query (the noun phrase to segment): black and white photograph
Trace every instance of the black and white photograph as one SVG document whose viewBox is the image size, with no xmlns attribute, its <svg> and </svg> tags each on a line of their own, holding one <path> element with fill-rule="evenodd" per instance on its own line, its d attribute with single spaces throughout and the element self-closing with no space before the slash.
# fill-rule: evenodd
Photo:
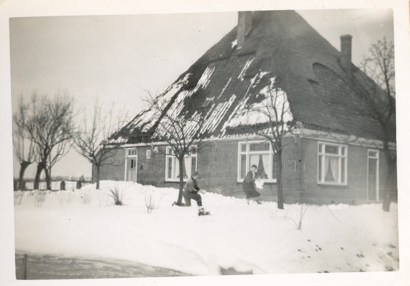
<svg viewBox="0 0 410 286">
<path fill-rule="evenodd" d="M 6 60 L 8 73 L 4 78 L 2 121 L 7 136 L 2 139 L 2 181 L 6 182 L 1 200 L 5 219 L 3 233 L 8 233 L 5 260 L 9 285 L 27 280 L 54 285 L 78 281 L 85 284 L 174 285 L 273 285 L 315 285 L 313 278 L 325 285 L 404 285 L 409 278 L 408 259 L 405 254 L 409 209 L 406 179 L 406 160 L 408 88 L 408 8 L 402 0 L 391 3 L 341 6 L 290 5 L 242 2 L 225 6 L 212 2 L 208 8 L 198 5 L 156 1 L 144 7 L 133 4 L 101 8 L 69 11 L 78 4 L 69 1 L 49 12 L 30 14 L 30 3 L 17 0 L 13 11 L 13 0 L 1 4 L 1 30 L 7 32 Z M 165 4 L 156 10 L 155 2 Z"/>
</svg>

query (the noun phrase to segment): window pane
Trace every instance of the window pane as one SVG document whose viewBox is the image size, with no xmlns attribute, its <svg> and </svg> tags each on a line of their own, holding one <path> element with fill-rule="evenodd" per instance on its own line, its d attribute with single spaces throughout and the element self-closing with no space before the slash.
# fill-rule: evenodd
<svg viewBox="0 0 410 286">
<path fill-rule="evenodd" d="M 338 154 L 338 147 L 336 146 L 332 146 L 326 145 L 325 148 L 325 153 L 332 154 Z"/>
<path fill-rule="evenodd" d="M 240 166 L 240 178 L 245 178 L 246 172 L 246 155 L 241 155 L 240 162 L 241 160 L 240 164 L 241 168 Z"/>
<path fill-rule="evenodd" d="M 369 156 L 372 157 L 377 157 L 377 152 L 375 151 L 369 151 Z"/>
<path fill-rule="evenodd" d="M 269 155 L 267 154 L 260 154 L 259 157 L 257 167 L 257 172 L 256 176 L 259 178 L 266 179 L 268 179 L 268 173 L 270 169 Z"/>
<path fill-rule="evenodd" d="M 173 162 L 172 158 L 168 157 L 168 173 L 167 178 L 171 179 L 172 177 L 172 160 Z"/>
<path fill-rule="evenodd" d="M 241 152 L 246 152 L 246 144 L 241 144 Z"/>
<path fill-rule="evenodd" d="M 345 153 L 346 147 L 342 147 L 342 154 L 344 157 Z"/>
<path fill-rule="evenodd" d="M 345 158 L 342 158 L 341 161 L 341 183 L 345 183 Z"/>
<path fill-rule="evenodd" d="M 250 171 L 251 166 L 254 165 L 258 166 L 259 159 L 259 155 L 257 154 L 255 155 L 249 155 L 249 165 L 248 167 Z"/>
<path fill-rule="evenodd" d="M 174 167 L 173 174 L 173 178 L 179 178 L 179 162 L 175 157 L 174 159 L 173 162 L 174 160 L 173 169 Z"/>
<path fill-rule="evenodd" d="M 338 158 L 336 157 L 329 157 L 325 156 L 325 166 L 324 164 L 325 172 L 325 182 L 334 182 L 338 183 L 339 181 L 339 173 Z"/>
<path fill-rule="evenodd" d="M 321 155 L 319 156 L 318 165 L 318 181 L 321 182 L 322 180 L 322 165 L 323 155 Z"/>
<path fill-rule="evenodd" d="M 196 170 L 196 157 L 192 157 L 191 166 L 191 176 Z"/>
<path fill-rule="evenodd" d="M 319 152 L 322 153 L 323 147 L 322 148 L 323 144 L 319 144 Z"/>
<path fill-rule="evenodd" d="M 254 144 L 250 144 L 250 151 L 268 151 L 270 150 L 269 145 L 269 143 L 252 143 Z"/>
</svg>

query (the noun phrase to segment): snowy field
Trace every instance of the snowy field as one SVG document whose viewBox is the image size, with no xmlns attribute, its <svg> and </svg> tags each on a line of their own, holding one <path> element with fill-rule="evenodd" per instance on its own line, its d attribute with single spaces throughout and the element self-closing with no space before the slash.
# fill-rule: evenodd
<svg viewBox="0 0 410 286">
<path fill-rule="evenodd" d="M 181 207 L 171 206 L 176 199 L 178 191 L 172 188 L 159 188 L 128 182 L 102 181 L 100 191 L 95 191 L 95 185 L 90 185 L 74 192 L 53 192 L 46 195 L 42 206 L 35 202 L 35 196 L 25 192 L 20 204 L 15 204 L 15 251 L 42 254 L 123 259 L 158 267 L 162 267 L 196 275 L 220 275 L 221 268 L 256 274 L 329 272 L 394 271 L 399 269 L 397 205 L 392 203 L 390 212 L 383 212 L 380 203 L 359 206 L 339 205 L 321 206 L 285 205 L 285 210 L 278 210 L 275 202 L 266 202 L 261 205 L 254 204 L 248 205 L 245 200 L 208 193 L 202 195 L 204 206 L 213 214 L 209 216 L 198 216 L 195 201 L 192 207 Z M 123 196 L 123 206 L 115 206 L 108 190 L 118 188 Z M 151 212 L 146 211 L 149 203 L 155 207 Z M 301 213 L 305 214 L 299 229 Z"/>
</svg>

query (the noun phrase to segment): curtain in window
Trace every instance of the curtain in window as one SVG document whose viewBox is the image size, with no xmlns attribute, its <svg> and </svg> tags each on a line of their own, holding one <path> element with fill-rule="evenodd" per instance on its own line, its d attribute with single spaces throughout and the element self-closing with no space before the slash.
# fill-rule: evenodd
<svg viewBox="0 0 410 286">
<path fill-rule="evenodd" d="M 338 158 L 334 157 L 327 157 L 326 155 L 325 160 L 325 181 L 328 182 L 339 182 L 338 175 L 339 174 L 338 167 Z"/>
<path fill-rule="evenodd" d="M 269 167 L 269 155 L 259 155 L 258 165 L 258 170 L 256 176 L 260 178 L 267 179 L 268 177 L 267 173 L 265 171 L 265 165 L 268 169 Z"/>
<path fill-rule="evenodd" d="M 249 158 L 249 170 L 252 165 L 256 165 L 258 169 L 256 175 L 258 177 L 267 179 L 270 166 L 269 158 L 269 154 L 256 154 L 254 155 L 250 155 Z"/>
<path fill-rule="evenodd" d="M 188 177 L 186 170 L 186 166 L 189 166 L 190 164 L 189 160 L 190 158 L 189 156 L 185 156 L 184 158 L 183 171 L 183 178 L 185 179 L 189 178 Z M 176 157 L 175 160 L 175 178 L 179 178 L 179 161 Z"/>
<path fill-rule="evenodd" d="M 249 171 L 252 165 L 254 165 L 258 166 L 259 159 L 259 155 L 249 155 Z"/>
</svg>

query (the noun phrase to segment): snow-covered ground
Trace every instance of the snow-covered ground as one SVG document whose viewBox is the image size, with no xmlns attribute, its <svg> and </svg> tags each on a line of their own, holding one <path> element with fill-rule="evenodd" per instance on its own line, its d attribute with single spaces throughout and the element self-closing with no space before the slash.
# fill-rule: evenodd
<svg viewBox="0 0 410 286">
<path fill-rule="evenodd" d="M 102 257 L 132 260 L 153 266 L 169 268 L 196 275 L 219 275 L 221 268 L 245 272 L 251 271 L 255 274 L 325 272 L 378 271 L 399 270 L 397 204 L 392 204 L 390 212 L 383 212 L 379 203 L 359 206 L 339 205 L 323 206 L 285 205 L 285 210 L 278 210 L 275 202 L 266 202 L 261 205 L 254 204 L 248 205 L 245 200 L 208 193 L 202 195 L 204 206 L 213 214 L 209 216 L 198 216 L 195 201 L 192 207 L 181 207 L 171 206 L 176 199 L 178 191 L 172 188 L 159 188 L 128 182 L 102 181 L 100 191 L 95 191 L 95 185 L 90 185 L 77 192 L 48 193 L 42 207 L 34 206 L 34 196 L 25 193 L 20 205 L 15 205 L 15 243 L 17 251 L 45 254 L 57 254 L 86 257 Z M 119 188 L 123 195 L 123 206 L 113 205 L 113 200 L 109 195 L 109 189 Z M 145 202 L 151 197 L 157 208 L 148 214 Z M 305 211 L 301 230 L 298 229 L 301 211 Z M 89 197 L 90 204 L 82 203 Z"/>
</svg>

